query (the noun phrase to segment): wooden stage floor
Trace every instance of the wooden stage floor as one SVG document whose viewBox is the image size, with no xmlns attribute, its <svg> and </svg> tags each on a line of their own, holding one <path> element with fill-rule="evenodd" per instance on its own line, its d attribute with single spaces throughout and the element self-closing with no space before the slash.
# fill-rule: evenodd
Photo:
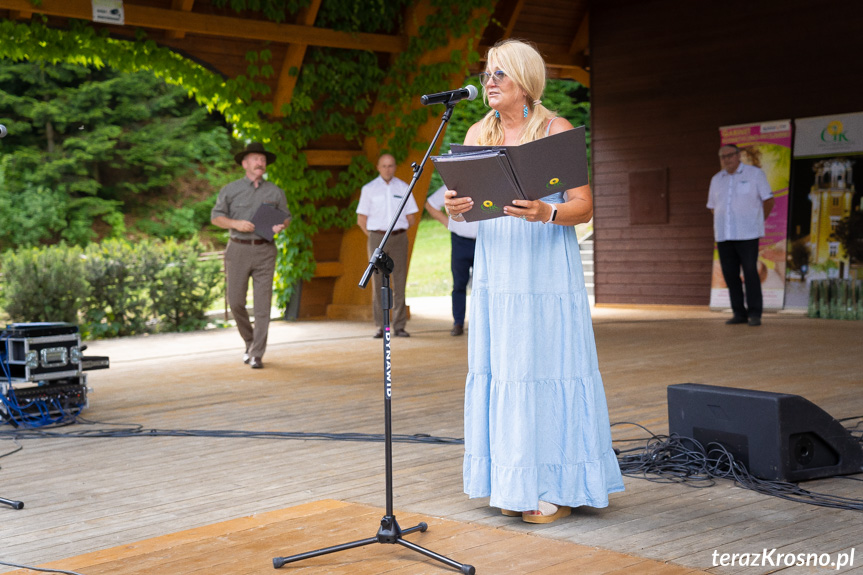
<svg viewBox="0 0 863 575">
<path fill-rule="evenodd" d="M 378 442 L 205 436 L 197 432 L 170 435 L 140 434 L 135 437 L 59 436 L 0 441 L 0 455 L 23 448 L 0 459 L 0 496 L 26 502 L 22 511 L 0 507 L 0 561 L 96 574 L 283 573 L 446 573 L 455 571 L 397 545 L 371 545 L 273 569 L 271 558 L 374 536 L 385 505 L 383 445 Z M 396 443 L 393 450 L 395 512 L 403 529 L 424 520 L 430 530 L 406 536 L 408 540 L 477 567 L 477 574 L 539 573 L 730 574 L 863 573 L 863 513 L 818 507 L 757 494 L 721 480 L 708 489 L 625 478 L 626 492 L 612 495 L 608 509 L 576 508 L 570 518 L 536 527 L 502 516 L 483 499 L 470 500 L 461 492 L 461 444 Z M 91 342 L 88 354 L 111 356 L 111 369 L 90 372 L 90 406 L 83 415 L 94 424 L 78 424 L 54 431 L 76 433 L 134 424 L 157 430 L 218 430 L 321 434 L 383 434 L 382 343 L 370 337 L 374 327 L 358 322 L 273 322 L 264 370 L 251 370 L 242 363 L 235 329 Z M 770 313 L 760 328 L 724 325 L 726 314 L 686 308 L 598 308 L 594 311 L 594 326 L 612 422 L 635 422 L 659 434 L 667 432 L 666 386 L 688 382 L 800 394 L 838 419 L 863 415 L 863 324 Z M 462 408 L 467 339 L 449 336 L 448 300 L 412 300 L 411 338 L 393 341 L 393 425 L 395 434 L 462 438 Z M 856 555 L 847 568 L 715 565 L 716 554 L 759 554 L 776 549 L 774 554 Z M 863 474 L 805 482 L 809 490 L 863 499 Z M 618 442 L 647 435 L 633 426 L 616 425 L 612 434 Z M 0 573 L 34 573 L 0 566 Z"/>
<path fill-rule="evenodd" d="M 124 575 L 157 573 L 259 575 L 275 573 L 272 554 L 285 557 L 327 547 L 375 537 L 382 511 L 367 506 L 328 500 L 196 528 L 55 562 L 43 567 L 79 571 L 92 575 Z M 644 573 L 656 575 L 698 575 L 704 572 L 620 553 L 468 523 L 455 522 L 408 513 L 398 521 L 403 530 L 426 522 L 428 528 L 424 533 L 409 533 L 404 539 L 434 552 L 471 565 L 480 573 L 529 573 L 538 575 Z M 411 575 L 458 572 L 401 545 L 373 543 L 369 545 L 290 563 L 281 567 L 282 574 L 319 573 L 354 575 L 398 574 Z M 20 570 L 13 573 L 24 575 L 33 570 Z"/>
</svg>

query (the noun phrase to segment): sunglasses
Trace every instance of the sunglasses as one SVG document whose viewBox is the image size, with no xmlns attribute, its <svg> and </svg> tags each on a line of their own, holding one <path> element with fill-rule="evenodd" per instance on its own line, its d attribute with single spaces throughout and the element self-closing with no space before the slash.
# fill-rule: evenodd
<svg viewBox="0 0 863 575">
<path fill-rule="evenodd" d="M 498 70 L 491 74 L 487 72 L 479 73 L 479 79 L 482 86 L 485 86 L 488 82 L 490 78 L 496 86 L 499 84 L 506 78 L 506 73 L 500 70 Z"/>
</svg>

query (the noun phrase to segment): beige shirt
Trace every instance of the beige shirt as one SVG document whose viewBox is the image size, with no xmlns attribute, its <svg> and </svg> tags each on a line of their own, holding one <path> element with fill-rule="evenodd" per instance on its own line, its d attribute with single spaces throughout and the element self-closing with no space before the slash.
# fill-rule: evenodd
<svg viewBox="0 0 863 575">
<path fill-rule="evenodd" d="M 259 206 L 266 203 L 290 213 L 287 207 L 286 199 L 284 191 L 274 184 L 264 179 L 256 189 L 249 177 L 245 177 L 225 185 L 220 191 L 216 203 L 211 212 L 211 219 L 220 216 L 224 216 L 231 219 L 251 221 Z M 231 228 L 230 235 L 231 239 L 261 239 L 253 232 L 240 232 Z"/>
</svg>

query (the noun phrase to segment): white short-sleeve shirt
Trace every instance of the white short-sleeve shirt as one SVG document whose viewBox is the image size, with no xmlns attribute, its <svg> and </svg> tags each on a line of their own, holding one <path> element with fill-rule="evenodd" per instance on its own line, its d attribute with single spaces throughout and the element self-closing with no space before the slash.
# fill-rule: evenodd
<svg viewBox="0 0 863 575">
<path fill-rule="evenodd" d="M 710 185 L 707 207 L 714 211 L 714 234 L 716 242 L 758 239 L 764 236 L 765 232 L 763 210 L 763 202 L 774 197 L 765 173 L 759 168 L 741 163 L 736 171 L 732 174 L 723 169 L 712 177 Z"/>
<path fill-rule="evenodd" d="M 464 238 L 475 239 L 477 236 L 479 221 L 472 222 L 455 220 L 449 217 L 448 228 L 451 232 Z M 427 198 L 427 202 L 435 209 L 440 210 L 444 204 L 445 198 L 446 186 L 442 186 Z"/>
<path fill-rule="evenodd" d="M 406 183 L 398 178 L 393 177 L 388 184 L 380 175 L 362 188 L 356 214 L 367 216 L 367 229 L 371 231 L 383 231 L 387 230 L 409 187 Z M 395 226 L 393 231 L 409 229 L 407 215 L 417 213 L 419 208 L 411 194 Z"/>
</svg>

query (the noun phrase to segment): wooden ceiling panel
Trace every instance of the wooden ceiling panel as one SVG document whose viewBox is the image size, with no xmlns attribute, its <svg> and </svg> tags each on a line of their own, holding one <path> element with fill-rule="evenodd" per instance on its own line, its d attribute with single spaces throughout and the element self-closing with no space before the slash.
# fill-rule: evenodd
<svg viewBox="0 0 863 575">
<path fill-rule="evenodd" d="M 583 18 L 586 13 L 586 7 L 580 5 L 576 2 L 550 2 L 543 0 L 525 0 L 525 4 L 521 11 L 517 22 L 513 30 L 513 36 L 547 44 L 559 45 L 563 51 L 568 50 Z"/>
<path fill-rule="evenodd" d="M 479 51 L 483 56 L 489 47 L 506 38 L 522 39 L 533 43 L 543 55 L 547 64 L 549 77 L 574 79 L 587 85 L 589 81 L 588 26 L 589 0 L 498 0 L 492 18 L 483 35 Z M 477 73 L 485 64 L 481 61 L 471 69 Z"/>
</svg>

